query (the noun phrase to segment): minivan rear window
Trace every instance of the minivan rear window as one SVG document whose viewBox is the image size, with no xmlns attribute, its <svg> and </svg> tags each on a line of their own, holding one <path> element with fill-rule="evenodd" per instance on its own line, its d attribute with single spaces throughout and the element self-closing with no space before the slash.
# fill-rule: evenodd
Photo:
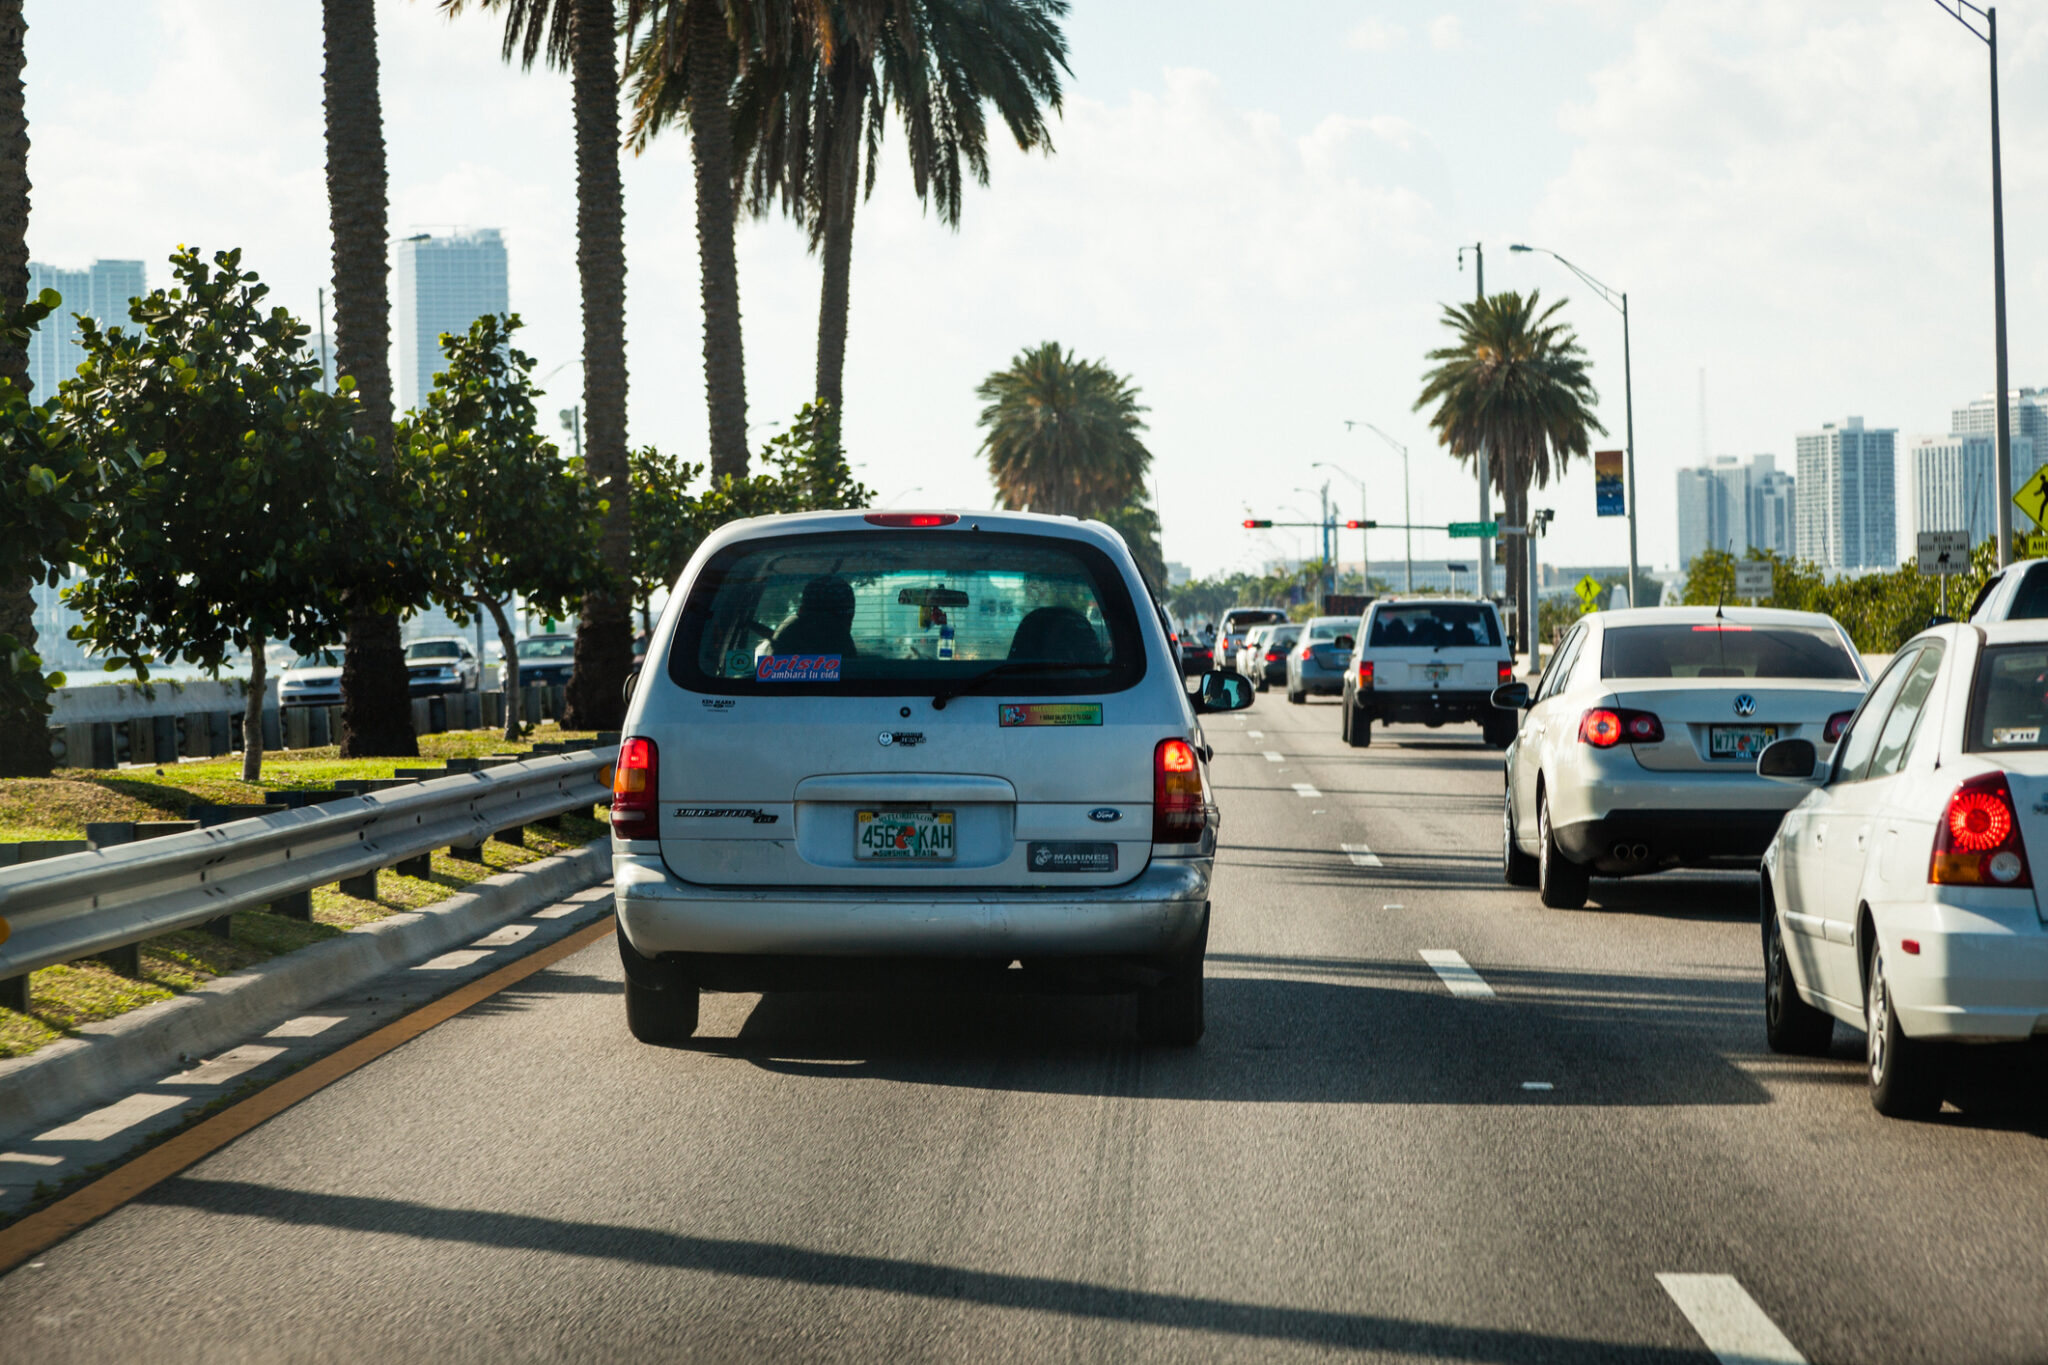
<svg viewBox="0 0 2048 1365">
<path fill-rule="evenodd" d="M 1821 627 L 1771 626 L 1707 622 L 1691 624 L 1663 624 L 1616 627 L 1605 631 L 1600 674 L 1603 679 L 1710 678 L 1761 678 L 1860 681 L 1862 674 L 1837 632 Z"/>
<path fill-rule="evenodd" d="M 1495 614 L 1489 607 L 1476 603 L 1445 602 L 1441 603 L 1405 603 L 1380 607 L 1375 613 L 1368 648 L 1430 647 L 1500 647 L 1500 638 Z"/>
<path fill-rule="evenodd" d="M 1010 533 L 913 530 L 807 534 L 736 542 L 713 557 L 693 582 L 670 650 L 669 676 L 687 690 L 733 695 L 888 695 L 945 691 L 1001 666 L 1016 680 L 999 688 L 1005 693 L 1061 695 L 1118 691 L 1136 684 L 1146 669 L 1138 618 L 1124 579 L 1106 553 L 1079 541 Z"/>
</svg>

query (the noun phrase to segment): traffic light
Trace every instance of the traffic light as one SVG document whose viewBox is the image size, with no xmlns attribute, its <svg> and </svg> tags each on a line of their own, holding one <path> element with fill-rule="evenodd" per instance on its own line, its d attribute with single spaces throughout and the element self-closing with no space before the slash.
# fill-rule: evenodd
<svg viewBox="0 0 2048 1365">
<path fill-rule="evenodd" d="M 1242 522 L 1244 528 L 1249 529 L 1270 528 L 1273 524 L 1272 520 L 1258 519 L 1247 519 Z"/>
<path fill-rule="evenodd" d="M 1372 529 L 1377 527 L 1378 523 L 1374 520 L 1367 520 L 1353 519 L 1345 522 L 1346 529 Z"/>
</svg>

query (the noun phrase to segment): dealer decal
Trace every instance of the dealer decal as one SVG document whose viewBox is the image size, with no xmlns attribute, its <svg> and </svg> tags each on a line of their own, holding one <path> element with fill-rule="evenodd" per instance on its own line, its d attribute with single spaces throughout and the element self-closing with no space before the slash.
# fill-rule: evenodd
<svg viewBox="0 0 2048 1365">
<path fill-rule="evenodd" d="M 999 727 L 1070 726 L 1102 726 L 1102 707 L 1100 703 L 1034 703 L 1030 704 L 1002 703 L 999 707 Z"/>
<path fill-rule="evenodd" d="M 841 654 L 801 654 L 779 655 L 761 655 L 756 664 L 756 679 L 765 682 L 837 682 L 840 678 Z"/>
</svg>

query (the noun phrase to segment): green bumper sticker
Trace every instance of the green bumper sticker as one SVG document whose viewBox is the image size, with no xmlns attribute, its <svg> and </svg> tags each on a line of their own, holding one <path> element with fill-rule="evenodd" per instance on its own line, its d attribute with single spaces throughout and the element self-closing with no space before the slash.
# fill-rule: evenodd
<svg viewBox="0 0 2048 1365">
<path fill-rule="evenodd" d="M 1044 703 L 1030 704 L 1001 703 L 999 707 L 999 726 L 1004 727 L 1037 726 L 1099 726 L 1103 723 L 1101 703 L 1049 704 Z"/>
</svg>

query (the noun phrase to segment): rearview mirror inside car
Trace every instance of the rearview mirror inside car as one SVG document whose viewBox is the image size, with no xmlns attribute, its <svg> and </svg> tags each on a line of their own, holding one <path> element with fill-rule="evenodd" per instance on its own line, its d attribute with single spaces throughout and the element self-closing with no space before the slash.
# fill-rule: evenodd
<svg viewBox="0 0 2048 1365">
<path fill-rule="evenodd" d="M 1246 709 L 1253 704 L 1254 695 L 1251 683 L 1244 675 L 1233 670 L 1216 670 L 1203 675 L 1199 691 L 1196 696 L 1196 710 L 1201 713 L 1224 712 Z"/>
<path fill-rule="evenodd" d="M 1526 709 L 1530 704 L 1530 690 L 1525 682 L 1513 682 L 1496 687 L 1491 695 L 1491 704 L 1498 709 L 1517 710 Z"/>
<path fill-rule="evenodd" d="M 1333 642 L 1335 647 L 1348 650 L 1355 646 L 1355 637 L 1348 635 L 1338 635 Z"/>
<path fill-rule="evenodd" d="M 1776 741 L 1763 749 L 1757 760 L 1757 775 L 1772 780 L 1811 785 L 1818 784 L 1824 777 L 1824 771 L 1817 770 L 1817 752 L 1813 743 L 1807 739 L 1788 738 Z"/>
</svg>

